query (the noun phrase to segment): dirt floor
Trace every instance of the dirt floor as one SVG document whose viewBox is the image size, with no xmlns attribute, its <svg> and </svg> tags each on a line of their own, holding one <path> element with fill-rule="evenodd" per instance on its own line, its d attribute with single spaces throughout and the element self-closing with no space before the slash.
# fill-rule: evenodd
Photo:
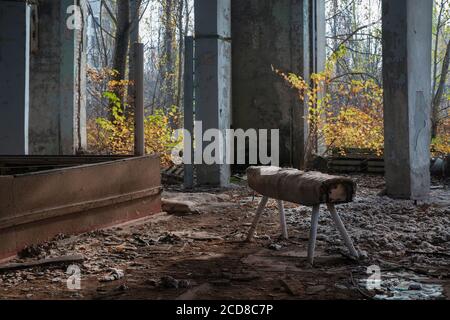
<svg viewBox="0 0 450 320">
<path fill-rule="evenodd" d="M 254 243 L 244 243 L 243 240 L 253 218 L 259 199 L 245 187 L 245 180 L 226 191 L 206 190 L 196 194 L 180 194 L 176 187 L 167 188 L 164 197 L 170 199 L 182 198 L 190 204 L 189 212 L 178 215 L 163 213 L 141 222 L 75 236 L 59 236 L 51 242 L 25 250 L 14 262 L 23 262 L 75 254 L 84 255 L 84 261 L 78 264 L 80 268 L 81 290 L 68 290 L 67 264 L 0 272 L 0 299 L 374 299 L 450 299 L 450 190 L 437 182 L 433 185 L 432 198 L 428 203 L 415 203 L 411 201 L 395 201 L 381 195 L 385 183 L 380 176 L 351 176 L 359 183 L 357 197 L 353 203 L 339 206 L 338 211 L 363 258 L 357 262 L 350 258 L 327 212 L 322 208 L 319 226 L 315 268 L 307 264 L 306 257 L 311 209 L 286 203 L 290 240 L 281 240 L 276 203 L 271 201 L 259 226 Z"/>
</svg>

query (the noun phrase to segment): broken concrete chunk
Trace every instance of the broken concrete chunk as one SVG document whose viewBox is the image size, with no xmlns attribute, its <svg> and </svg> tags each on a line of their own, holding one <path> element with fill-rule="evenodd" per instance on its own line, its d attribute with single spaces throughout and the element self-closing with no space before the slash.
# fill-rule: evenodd
<svg viewBox="0 0 450 320">
<path fill-rule="evenodd" d="M 419 283 L 411 283 L 408 288 L 408 290 L 417 291 L 422 290 L 422 285 Z"/>
<path fill-rule="evenodd" d="M 164 288 L 171 289 L 178 289 L 179 287 L 179 280 L 176 279 L 170 276 L 162 276 L 160 280 L 160 286 Z"/>
<path fill-rule="evenodd" d="M 282 249 L 282 246 L 278 244 L 272 243 L 267 247 L 270 249 L 276 251 L 278 251 Z"/>
<path fill-rule="evenodd" d="M 112 268 L 110 274 L 109 274 L 100 280 L 102 282 L 108 282 L 118 280 L 123 278 L 124 276 L 124 271 L 120 269 Z"/>
<path fill-rule="evenodd" d="M 195 209 L 195 204 L 192 202 L 188 201 L 184 201 L 177 199 L 163 199 L 162 202 L 162 210 L 170 214 L 181 215 L 193 214 L 197 214 L 199 213 L 197 209 Z"/>
<path fill-rule="evenodd" d="M 219 207 L 223 207 L 229 205 L 234 205 L 230 201 L 230 196 L 222 194 L 200 193 L 183 193 L 165 192 L 162 196 L 162 210 L 170 214 L 179 215 L 185 215 L 198 214 L 211 211 Z"/>
<path fill-rule="evenodd" d="M 181 242 L 182 239 L 177 235 L 173 233 L 168 232 L 164 232 L 158 239 L 158 243 L 173 244 L 180 242 Z"/>
</svg>

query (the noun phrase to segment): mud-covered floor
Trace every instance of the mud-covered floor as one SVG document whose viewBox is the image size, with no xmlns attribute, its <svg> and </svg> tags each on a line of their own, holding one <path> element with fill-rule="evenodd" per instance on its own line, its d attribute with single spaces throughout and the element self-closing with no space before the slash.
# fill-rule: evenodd
<svg viewBox="0 0 450 320">
<path fill-rule="evenodd" d="M 362 257 L 360 261 L 351 260 L 328 214 L 323 207 L 319 226 L 315 268 L 306 264 L 306 252 L 309 230 L 310 208 L 286 204 L 290 237 L 289 241 L 281 240 L 276 203 L 271 201 L 259 226 L 254 243 L 242 243 L 259 201 L 245 186 L 245 181 L 226 191 L 203 190 L 207 194 L 181 195 L 174 187 L 164 196 L 168 198 L 188 198 L 193 206 L 192 214 L 175 215 L 163 213 L 141 222 L 76 236 L 59 236 L 53 241 L 24 251 L 14 262 L 23 262 L 75 254 L 84 255 L 84 261 L 78 264 L 80 268 L 81 290 L 68 290 L 67 265 L 54 265 L 21 270 L 0 272 L 0 299 L 369 299 L 373 298 L 418 299 L 439 299 L 450 298 L 450 191 L 437 182 L 434 183 L 431 200 L 426 203 L 415 203 L 411 201 L 395 201 L 380 195 L 384 185 L 382 177 L 373 176 L 353 176 L 360 187 L 354 203 L 339 206 L 338 210 Z"/>
</svg>

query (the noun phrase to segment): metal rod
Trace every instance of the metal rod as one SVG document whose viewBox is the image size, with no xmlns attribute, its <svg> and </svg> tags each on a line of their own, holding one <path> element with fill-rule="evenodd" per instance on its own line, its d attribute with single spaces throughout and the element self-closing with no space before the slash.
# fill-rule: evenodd
<svg viewBox="0 0 450 320">
<path fill-rule="evenodd" d="M 263 196 L 256 212 L 256 214 L 254 220 L 248 233 L 246 241 L 248 242 L 252 241 L 258 223 L 265 207 L 267 203 L 269 198 L 265 196 Z"/>
<path fill-rule="evenodd" d="M 284 208 L 283 202 L 282 200 L 278 200 L 278 205 L 280 216 L 280 225 L 282 230 L 282 234 L 284 239 L 288 239 L 288 234 L 286 220 Z"/>
<path fill-rule="evenodd" d="M 144 53 L 144 45 L 141 43 L 134 43 L 133 46 L 134 64 L 135 62 L 134 71 L 134 100 L 135 108 L 134 112 L 135 128 L 134 151 L 136 156 L 145 156 L 145 144 L 144 121 Z"/>
<path fill-rule="evenodd" d="M 319 216 L 320 209 L 320 205 L 317 205 L 313 207 L 311 220 L 311 227 L 309 240 L 308 251 L 308 261 L 312 266 L 314 262 L 315 247 L 316 243 L 317 231 Z"/>
<path fill-rule="evenodd" d="M 351 239 L 348 234 L 346 229 L 335 208 L 334 204 L 327 204 L 328 209 L 330 212 L 336 226 L 344 240 L 344 241 L 350 252 L 354 257 L 358 258 L 360 256 L 359 255 L 355 248 Z"/>
</svg>

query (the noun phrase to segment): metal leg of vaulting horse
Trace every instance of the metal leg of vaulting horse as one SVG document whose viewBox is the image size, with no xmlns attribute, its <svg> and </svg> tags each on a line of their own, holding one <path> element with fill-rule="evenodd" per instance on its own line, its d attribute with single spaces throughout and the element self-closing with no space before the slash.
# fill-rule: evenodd
<svg viewBox="0 0 450 320">
<path fill-rule="evenodd" d="M 314 260 L 315 247 L 316 241 L 317 231 L 319 216 L 320 205 L 317 205 L 313 207 L 311 220 L 311 227 L 309 240 L 308 251 L 308 261 L 312 266 L 314 262 Z"/>
<path fill-rule="evenodd" d="M 254 220 L 248 233 L 246 241 L 249 242 L 253 239 L 256 228 L 264 209 L 269 199 L 268 197 L 264 196 L 263 196 L 256 212 L 256 214 Z"/>
<path fill-rule="evenodd" d="M 284 239 L 288 239 L 288 233 L 287 228 L 286 219 L 283 202 L 282 200 L 278 200 L 278 207 L 280 215 L 280 225 L 282 230 L 282 234 Z"/>
<path fill-rule="evenodd" d="M 337 212 L 334 204 L 327 204 L 328 209 L 330 212 L 334 222 L 336 226 L 344 240 L 345 243 L 351 254 L 352 255 L 358 259 L 359 255 L 355 248 L 351 239 L 348 234 L 346 229 L 342 221 Z"/>
</svg>

